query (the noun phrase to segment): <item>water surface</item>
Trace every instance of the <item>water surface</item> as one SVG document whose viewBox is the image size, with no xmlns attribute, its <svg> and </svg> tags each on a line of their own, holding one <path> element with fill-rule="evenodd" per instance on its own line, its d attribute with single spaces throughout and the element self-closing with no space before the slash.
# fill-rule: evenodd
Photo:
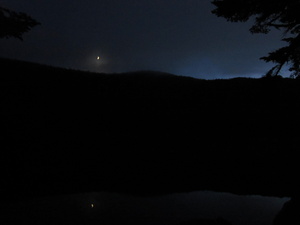
<svg viewBox="0 0 300 225">
<path fill-rule="evenodd" d="M 197 191 L 199 192 L 181 193 L 150 197 L 140 197 L 114 193 L 99 192 L 42 198 L 29 201 L 19 202 L 12 202 L 1 204 L 1 210 L 9 224 L 72 224 L 76 225 L 89 224 L 106 224 L 117 225 L 121 224 L 140 225 L 173 225 L 203 218 L 214 219 L 221 217 L 234 225 L 271 225 L 272 221 L 283 205 L 290 198 L 285 198 L 254 196 L 240 196 L 227 193 L 219 193 L 207 191 Z"/>
</svg>

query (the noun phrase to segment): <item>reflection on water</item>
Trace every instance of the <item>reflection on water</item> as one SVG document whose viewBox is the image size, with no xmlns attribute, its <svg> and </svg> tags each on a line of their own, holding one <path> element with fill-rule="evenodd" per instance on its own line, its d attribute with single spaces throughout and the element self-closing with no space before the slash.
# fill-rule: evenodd
<svg viewBox="0 0 300 225">
<path fill-rule="evenodd" d="M 203 218 L 209 218 L 213 219 L 221 217 L 234 225 L 271 225 L 273 219 L 284 203 L 290 199 L 286 198 L 279 198 L 255 196 L 239 196 L 226 193 L 218 193 L 206 191 L 197 192 L 174 194 L 152 197 L 137 197 L 112 193 L 92 193 L 44 198 L 18 203 L 13 202 L 1 204 L 1 212 L 8 224 L 76 224 L 106 224 L 117 225 L 121 224 L 140 225 L 160 224 L 169 225 L 178 224 L 182 222 Z"/>
</svg>

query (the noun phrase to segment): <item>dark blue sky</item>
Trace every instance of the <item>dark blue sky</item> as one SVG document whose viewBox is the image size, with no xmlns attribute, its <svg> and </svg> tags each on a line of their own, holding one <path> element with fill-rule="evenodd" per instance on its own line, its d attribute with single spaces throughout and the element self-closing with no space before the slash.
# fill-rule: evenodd
<svg viewBox="0 0 300 225">
<path fill-rule="evenodd" d="M 251 23 L 229 23 L 223 18 L 218 18 L 210 12 L 214 7 L 209 0 L 90 0 L 28 0 L 24 1 L 16 0 L 0 0 L 0 5 L 16 11 L 24 11 L 43 24 L 26 34 L 23 42 L 16 39 L 0 39 L 0 56 L 36 62 L 70 68 L 102 72 L 125 72 L 139 70 L 157 70 L 176 74 L 208 79 L 238 77 L 260 77 L 273 66 L 258 59 L 283 45 L 280 40 L 282 34 L 274 31 L 268 35 L 259 34 L 252 35 L 249 30 Z M 97 61 L 97 56 L 102 57 Z"/>
</svg>

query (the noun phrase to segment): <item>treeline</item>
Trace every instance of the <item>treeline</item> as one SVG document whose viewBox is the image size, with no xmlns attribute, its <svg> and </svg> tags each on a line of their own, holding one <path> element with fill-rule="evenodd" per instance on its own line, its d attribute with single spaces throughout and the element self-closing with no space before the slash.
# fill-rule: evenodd
<svg viewBox="0 0 300 225">
<path fill-rule="evenodd" d="M 206 189 L 246 194 L 261 194 L 290 196 L 296 192 L 295 172 L 299 169 L 297 165 L 298 135 L 300 104 L 300 81 L 292 79 L 252 79 L 240 78 L 225 80 L 201 80 L 162 73 L 146 71 L 122 74 L 101 74 L 65 69 L 1 58 L 0 94 L 1 98 L 1 121 L 3 133 L 1 145 L 3 163 L 2 178 L 2 191 L 26 196 L 107 190 L 140 194 L 160 193 Z"/>
</svg>

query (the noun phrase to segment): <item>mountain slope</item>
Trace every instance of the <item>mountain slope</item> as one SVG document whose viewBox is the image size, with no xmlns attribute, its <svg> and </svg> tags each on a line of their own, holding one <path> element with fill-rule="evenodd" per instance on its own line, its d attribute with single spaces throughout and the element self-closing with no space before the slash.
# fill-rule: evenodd
<svg viewBox="0 0 300 225">
<path fill-rule="evenodd" d="M 3 162 L 1 191 L 9 195 L 30 196 L 106 190 L 139 194 L 161 193 L 179 191 L 204 190 L 226 191 L 241 194 L 255 194 L 285 196 L 295 195 L 298 191 L 295 172 L 298 168 L 297 151 L 299 147 L 297 131 L 300 123 L 298 115 L 300 111 L 300 81 L 288 79 L 255 79 L 203 80 L 149 72 L 139 72 L 123 74 L 100 74 L 56 68 L 32 63 L 1 59 L 1 122 L 4 135 L 1 141 L 1 149 Z"/>
</svg>

